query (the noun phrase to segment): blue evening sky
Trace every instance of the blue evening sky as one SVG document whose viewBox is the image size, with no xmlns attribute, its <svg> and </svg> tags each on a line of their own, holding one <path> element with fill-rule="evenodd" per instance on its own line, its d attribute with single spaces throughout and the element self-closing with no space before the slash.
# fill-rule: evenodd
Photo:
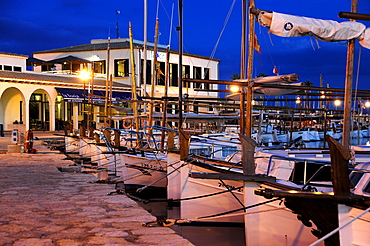
<svg viewBox="0 0 370 246">
<path fill-rule="evenodd" d="M 31 1 L 17 0 L 10 1 L 0 1 L 0 51 L 29 55 L 33 52 L 89 43 L 91 39 L 97 39 L 116 38 L 116 10 L 120 11 L 118 18 L 120 38 L 128 38 L 128 22 L 132 21 L 134 39 L 143 40 L 143 0 L 108 0 L 104 1 L 90 0 L 61 0 L 47 1 L 35 0 Z M 263 54 L 255 53 L 254 74 L 264 73 L 270 76 L 275 65 L 281 74 L 297 73 L 302 81 L 310 80 L 315 86 L 319 86 L 319 78 L 321 72 L 325 83 L 329 83 L 331 87 L 344 88 L 345 66 L 347 48 L 345 43 L 326 43 L 309 37 L 289 38 L 282 38 L 267 33 L 267 29 L 256 24 L 256 31 Z M 184 10 L 184 51 L 210 57 L 215 49 L 214 57 L 221 60 L 220 67 L 220 79 L 227 80 L 240 71 L 241 9 L 241 0 L 197 0 L 183 0 Z M 282 0 L 277 1 L 265 0 L 256 0 L 256 7 L 260 9 L 316 18 L 343 21 L 347 21 L 338 17 L 338 12 L 343 11 L 350 11 L 351 0 L 318 0 L 304 1 Z M 177 8 L 177 1 L 163 0 L 159 1 L 158 16 L 160 23 L 160 29 L 159 43 L 164 44 L 169 44 L 170 29 L 172 33 L 171 48 L 177 49 L 178 45 L 177 33 L 174 28 L 178 25 Z M 358 89 L 370 89 L 370 50 L 356 46 L 355 87 L 358 61 L 360 61 L 358 84 Z M 148 0 L 148 40 L 153 42 L 158 1 Z M 358 13 L 370 13 L 370 2 L 360 0 Z M 219 38 L 232 4 L 235 4 L 221 37 Z M 174 6 L 174 16 L 172 30 L 170 23 L 172 6 Z M 370 27 L 370 22 L 363 22 L 366 26 Z M 362 59 L 358 60 L 360 51 Z"/>
</svg>

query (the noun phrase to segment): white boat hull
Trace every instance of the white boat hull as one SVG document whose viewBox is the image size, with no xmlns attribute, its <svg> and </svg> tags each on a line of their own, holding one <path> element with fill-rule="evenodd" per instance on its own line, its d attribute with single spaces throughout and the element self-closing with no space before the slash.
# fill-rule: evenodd
<svg viewBox="0 0 370 246">
<path fill-rule="evenodd" d="M 166 168 L 167 164 L 167 160 L 163 159 L 158 159 L 150 157 L 145 157 L 127 154 L 119 154 L 120 158 L 120 164 L 117 168 L 120 173 L 121 179 L 124 181 L 125 185 L 130 185 L 143 186 L 150 185 L 153 187 L 167 188 Z"/>
<path fill-rule="evenodd" d="M 246 207 L 268 201 L 268 200 L 260 196 L 254 195 L 254 190 L 258 188 L 260 184 L 253 182 L 249 182 L 244 185 L 242 181 L 223 180 L 225 181 L 209 179 L 196 179 L 188 176 L 189 172 L 209 173 L 215 171 L 191 164 L 189 164 L 179 170 L 182 172 L 176 176 L 182 181 L 175 184 L 170 175 L 168 189 L 177 189 L 178 193 L 173 195 L 183 199 L 201 196 L 205 196 L 201 198 L 181 201 L 180 210 L 180 218 L 186 219 L 210 222 L 245 222 L 246 230 L 247 245 L 270 245 L 272 241 L 277 245 L 307 245 L 317 239 L 311 233 L 310 228 L 305 227 L 301 222 L 297 220 L 296 216 L 279 201 L 273 201 L 273 202 L 248 209 L 245 216 L 243 206 Z M 237 209 L 241 210 L 223 216 L 211 218 L 203 219 L 201 217 L 222 213 Z M 212 196 L 207 196 L 211 194 L 228 190 L 225 186 L 234 188 L 238 188 L 231 193 L 227 192 Z M 273 224 L 271 221 L 277 221 Z"/>
</svg>

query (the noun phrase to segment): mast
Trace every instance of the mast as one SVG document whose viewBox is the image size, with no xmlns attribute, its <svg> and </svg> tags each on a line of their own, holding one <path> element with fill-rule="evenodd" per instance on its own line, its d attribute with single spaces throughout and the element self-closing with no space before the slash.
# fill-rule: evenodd
<svg viewBox="0 0 370 246">
<path fill-rule="evenodd" d="M 252 123 L 253 125 L 252 118 L 252 109 L 253 91 L 253 87 L 252 76 L 253 66 L 254 44 L 254 38 L 255 16 L 251 12 L 252 9 L 255 8 L 255 4 L 254 0 L 250 0 L 249 3 L 248 12 L 249 24 L 248 45 L 248 49 L 247 78 L 248 84 L 247 88 L 246 109 L 246 128 L 245 133 L 247 137 L 251 137 L 252 129 Z"/>
<path fill-rule="evenodd" d="M 168 45 L 166 51 L 166 73 L 165 80 L 164 97 L 166 98 L 168 96 L 168 91 L 170 76 L 170 55 L 171 35 L 172 26 L 173 8 L 173 4 L 172 6 L 171 22 L 170 27 L 170 36 Z M 166 99 L 163 102 L 162 125 L 163 129 L 166 125 L 167 104 L 167 99 Z M 161 139 L 161 146 L 162 150 L 164 148 L 165 132 L 166 131 L 162 130 Z"/>
<path fill-rule="evenodd" d="M 129 22 L 129 26 L 130 46 L 130 53 L 131 67 L 132 87 L 132 94 L 134 111 L 135 125 L 135 129 L 138 133 L 139 129 L 139 120 L 138 115 L 137 98 L 137 94 L 136 92 L 137 88 L 136 84 L 135 67 L 134 55 L 133 40 L 132 29 L 131 22 Z"/>
<path fill-rule="evenodd" d="M 241 48 L 241 60 L 240 75 L 240 79 L 244 79 L 246 78 L 245 74 L 246 62 L 246 11 L 246 0 L 242 0 L 242 27 Z M 244 87 L 240 87 L 240 122 L 239 120 L 240 127 L 240 134 L 245 134 L 245 101 L 246 91 Z"/>
<path fill-rule="evenodd" d="M 351 125 L 351 111 L 352 91 L 353 77 L 354 59 L 355 39 L 351 39 L 353 40 L 349 40 L 348 44 L 347 57 L 346 68 L 345 91 L 344 108 L 343 123 L 343 127 L 342 144 L 345 148 L 349 149 L 350 142 L 351 135 L 350 137 Z M 352 0 L 351 11 L 354 13 L 358 11 L 358 0 Z M 351 19 L 352 22 L 356 20 Z"/>
<path fill-rule="evenodd" d="M 143 96 L 145 97 L 147 93 L 146 88 L 147 90 L 147 82 L 146 84 L 147 78 L 147 0 L 144 0 L 144 34 L 143 53 L 143 60 L 144 58 L 143 67 L 143 86 L 144 84 Z M 144 104 L 144 114 L 146 114 L 146 104 Z"/>
<path fill-rule="evenodd" d="M 159 21 L 157 17 L 156 21 L 155 32 L 154 42 L 153 59 L 153 67 L 152 72 L 153 70 L 151 85 L 151 95 L 150 95 L 153 99 L 154 95 L 154 89 L 156 85 L 157 79 L 157 49 L 158 37 Z M 153 126 L 152 121 L 154 105 L 154 101 L 151 101 L 149 115 L 148 122 L 148 126 Z"/>
<path fill-rule="evenodd" d="M 104 112 L 104 126 L 107 127 L 108 104 L 109 96 L 109 91 L 108 93 L 109 88 L 110 70 L 110 37 L 108 37 L 107 52 L 107 69 L 106 82 L 105 95 Z"/>
<path fill-rule="evenodd" d="M 179 42 L 178 46 L 179 52 L 179 69 L 178 67 L 179 74 L 178 78 L 179 84 L 178 82 L 179 90 L 179 124 L 178 128 L 181 129 L 183 121 L 182 116 L 183 118 L 182 112 L 183 106 L 183 102 L 182 93 L 183 95 L 182 88 L 182 77 L 183 73 L 182 72 L 182 68 L 183 42 L 183 5 L 182 0 L 178 0 L 179 23 L 179 27 L 177 28 L 179 35 Z"/>
<path fill-rule="evenodd" d="M 120 11 L 118 10 L 116 10 L 116 38 L 119 39 L 119 29 L 118 20 L 118 16 L 120 13 Z"/>
</svg>

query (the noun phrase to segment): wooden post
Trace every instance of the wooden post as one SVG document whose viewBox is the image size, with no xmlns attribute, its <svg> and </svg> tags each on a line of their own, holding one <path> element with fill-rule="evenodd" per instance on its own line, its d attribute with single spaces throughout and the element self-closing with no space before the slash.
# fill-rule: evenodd
<svg viewBox="0 0 370 246">
<path fill-rule="evenodd" d="M 160 20 L 156 19 L 155 34 L 154 41 L 153 60 L 153 67 L 152 72 L 153 70 L 151 88 L 151 92 L 150 96 L 153 97 L 154 97 L 155 88 L 157 80 L 157 49 L 158 37 L 159 21 Z M 152 120 L 153 122 L 152 116 L 153 118 L 154 101 L 151 101 L 150 106 L 148 121 L 148 126 L 152 126 L 153 124 Z M 148 132 L 151 132 L 151 130 L 148 130 Z"/>
<path fill-rule="evenodd" d="M 120 131 L 115 129 L 114 132 L 114 143 L 115 147 L 119 148 L 120 146 Z"/>
<path fill-rule="evenodd" d="M 173 131 L 169 131 L 168 133 L 167 142 L 167 149 L 169 150 L 173 150 L 175 148 L 174 139 L 175 135 L 176 135 Z"/>
<path fill-rule="evenodd" d="M 331 164 L 331 173 L 333 185 L 334 195 L 340 195 L 349 196 L 350 192 L 349 169 L 348 162 L 351 156 L 349 149 L 339 143 L 331 137 L 327 135 L 325 137 L 329 145 L 330 150 Z"/>
<path fill-rule="evenodd" d="M 246 115 L 247 113 L 246 120 L 246 128 L 245 133 L 247 137 L 251 137 L 253 124 L 252 121 L 252 111 L 253 89 L 253 83 L 252 78 L 253 66 L 254 44 L 255 34 L 254 30 L 255 22 L 255 18 L 254 14 L 251 13 L 251 10 L 256 7 L 255 6 L 254 0 L 250 0 L 249 3 L 249 11 L 248 9 L 249 15 L 249 24 L 248 45 L 248 54 L 247 73 L 247 77 L 248 83 L 246 97 L 247 95 L 246 102 Z"/>
<path fill-rule="evenodd" d="M 180 137 L 180 160 L 186 160 L 188 158 L 188 154 L 190 142 L 189 143 L 190 137 L 190 135 L 186 133 L 183 129 L 180 128 L 180 133 L 179 131 Z"/>
<path fill-rule="evenodd" d="M 242 147 L 242 156 L 243 174 L 246 175 L 255 175 L 255 168 L 254 155 L 255 147 L 257 144 L 254 140 L 244 135 L 240 134 L 239 135 Z"/>
<path fill-rule="evenodd" d="M 170 57 L 170 48 L 168 45 L 166 52 L 166 75 L 164 93 L 164 97 L 167 97 L 168 93 L 168 89 L 170 76 L 170 65 L 169 61 Z M 161 124 L 163 128 L 166 127 L 166 123 L 167 105 L 167 100 L 166 98 L 163 102 L 162 115 L 162 124 Z M 163 150 L 164 146 L 165 134 L 165 130 L 163 129 L 162 128 L 161 141 L 161 147 Z"/>
<path fill-rule="evenodd" d="M 130 46 L 130 52 L 131 68 L 132 88 L 132 95 L 134 111 L 135 125 L 136 132 L 140 131 L 139 130 L 139 119 L 138 115 L 137 96 L 137 90 L 136 81 L 135 68 L 134 53 L 133 42 L 133 38 L 132 31 L 131 22 L 129 22 L 129 26 Z"/>
<path fill-rule="evenodd" d="M 343 129 L 342 142 L 344 147 L 348 149 L 349 149 L 350 141 L 351 135 L 350 137 L 351 125 L 351 110 L 352 94 L 353 74 L 354 60 L 355 40 L 353 39 L 349 40 L 348 44 L 347 57 L 346 68 L 345 91 L 344 107 L 343 124 Z M 357 13 L 358 5 L 358 1 L 356 0 L 352 0 L 351 12 L 355 13 L 356 11 Z M 353 21 L 355 20 L 350 20 Z"/>
</svg>

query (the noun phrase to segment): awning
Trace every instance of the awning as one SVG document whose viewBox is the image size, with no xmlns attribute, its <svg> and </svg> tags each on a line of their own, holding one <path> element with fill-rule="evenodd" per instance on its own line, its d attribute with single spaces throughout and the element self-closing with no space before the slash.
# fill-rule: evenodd
<svg viewBox="0 0 370 246">
<path fill-rule="evenodd" d="M 70 102 L 83 102 L 83 100 L 87 100 L 88 98 L 88 90 L 71 88 L 56 88 L 56 89 L 63 97 L 65 101 Z M 131 100 L 131 92 L 112 91 L 112 103 L 115 104 L 124 104 L 127 103 L 119 100 Z M 105 91 L 101 90 L 93 90 L 93 95 L 97 95 L 92 97 L 94 103 L 104 103 L 105 99 L 100 97 L 105 97 Z M 138 95 L 137 96 L 138 100 L 142 100 Z"/>
<path fill-rule="evenodd" d="M 91 63 L 91 61 L 77 57 L 69 55 L 69 56 L 64 57 L 55 59 L 48 61 L 48 63 L 62 63 L 67 62 L 80 64 L 81 63 Z"/>
<path fill-rule="evenodd" d="M 36 58 L 32 57 L 31 57 L 27 59 L 26 62 L 27 65 L 50 65 L 53 64 L 46 61 Z"/>
</svg>

